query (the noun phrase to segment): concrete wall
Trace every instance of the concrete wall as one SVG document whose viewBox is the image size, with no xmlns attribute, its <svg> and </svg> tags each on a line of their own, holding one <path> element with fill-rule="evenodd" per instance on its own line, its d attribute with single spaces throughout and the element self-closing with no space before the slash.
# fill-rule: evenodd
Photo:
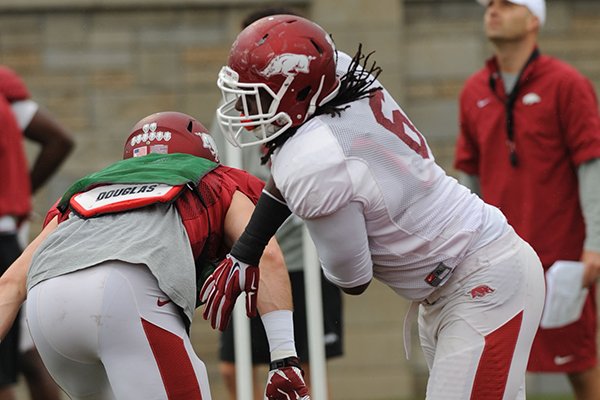
<svg viewBox="0 0 600 400">
<path fill-rule="evenodd" d="M 268 2 L 235 0 L 171 0 L 3 0 L 0 5 L 0 61 L 21 73 L 38 101 L 53 112 L 75 135 L 78 148 L 58 175 L 36 198 L 36 212 L 42 215 L 52 201 L 75 179 L 120 158 L 123 141 L 132 125 L 141 117 L 159 110 L 176 110 L 193 114 L 209 126 L 220 96 L 215 84 L 217 72 L 226 60 L 228 49 L 246 12 Z M 381 80 L 400 101 L 412 120 L 429 139 L 438 160 L 451 173 L 452 147 L 457 130 L 457 96 L 465 78 L 481 66 L 490 52 L 481 30 L 482 9 L 473 0 L 303 0 L 284 2 L 316 20 L 332 33 L 338 48 L 353 54 L 359 41 L 367 51 L 376 50 L 374 57 L 384 69 Z M 414 342 L 413 361 L 405 361 L 402 343 L 402 322 L 407 303 L 379 284 L 375 284 L 360 298 L 345 297 L 346 356 L 329 364 L 333 398 L 345 400 L 423 398 L 424 365 Z M 549 17 L 541 39 L 541 50 L 563 58 L 584 71 L 600 89 L 600 54 L 598 50 L 600 2 L 579 0 L 553 0 L 549 5 Z M 198 317 L 193 329 L 193 339 L 199 354 L 208 363 L 214 399 L 226 398 L 217 370 L 217 335 Z M 33 232 L 39 227 L 40 217 L 33 219 Z M 32 158 L 36 149 L 28 145 L 28 153 Z"/>
</svg>

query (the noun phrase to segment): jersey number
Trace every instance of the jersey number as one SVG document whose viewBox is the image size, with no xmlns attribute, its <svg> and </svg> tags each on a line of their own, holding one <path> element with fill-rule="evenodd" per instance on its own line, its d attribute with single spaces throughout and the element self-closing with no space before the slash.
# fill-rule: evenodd
<svg viewBox="0 0 600 400">
<path fill-rule="evenodd" d="M 424 158 L 429 158 L 429 153 L 423 137 L 419 132 L 400 110 L 395 109 L 392 114 L 392 120 L 389 119 L 384 115 L 383 110 L 384 94 L 382 90 L 378 90 L 369 98 L 370 106 L 377 122 L 387 130 L 394 134 L 413 150 Z M 407 127 L 417 136 L 419 140 L 418 142 L 406 133 L 405 127 Z"/>
</svg>

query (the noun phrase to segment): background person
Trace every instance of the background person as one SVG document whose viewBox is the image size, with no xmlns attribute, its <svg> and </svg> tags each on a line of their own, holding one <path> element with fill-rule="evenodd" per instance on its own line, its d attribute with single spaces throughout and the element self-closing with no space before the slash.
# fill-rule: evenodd
<svg viewBox="0 0 600 400">
<path fill-rule="evenodd" d="M 32 99 L 26 86 L 20 77 L 12 70 L 5 66 L 0 66 L 0 119 L 3 123 L 0 127 L 0 169 L 3 175 L 0 191 L 0 276 L 19 255 L 22 249 L 19 240 L 19 228 L 25 224 L 32 210 L 31 197 L 50 179 L 72 150 L 74 143 L 68 130 L 53 118 L 48 111 L 42 108 Z M 47 373 L 34 347 L 28 346 L 21 348 L 19 344 L 22 336 L 27 343 L 28 332 L 22 331 L 20 322 L 15 324 L 0 345 L 0 400 L 15 400 L 14 386 L 21 371 L 25 377 L 31 398 L 35 400 L 55 400 L 60 398 L 59 390 Z M 25 154 L 23 138 L 41 146 L 38 153 L 30 168 Z"/>
<path fill-rule="evenodd" d="M 591 83 L 571 66 L 542 53 L 537 44 L 539 32 L 545 21 L 545 2 L 541 0 L 480 0 L 486 7 L 484 18 L 485 33 L 494 48 L 494 55 L 483 68 L 467 80 L 460 97 L 460 134 L 457 141 L 454 166 L 461 172 L 461 181 L 483 197 L 485 201 L 499 207 L 520 236 L 530 243 L 540 257 L 545 270 L 558 260 L 581 260 L 586 268 L 583 285 L 590 288 L 581 319 L 560 329 L 538 329 L 528 367 L 531 372 L 566 372 L 578 400 L 600 399 L 600 379 L 597 366 L 597 314 L 594 283 L 600 273 L 600 142 L 600 121 L 597 98 Z"/>
</svg>

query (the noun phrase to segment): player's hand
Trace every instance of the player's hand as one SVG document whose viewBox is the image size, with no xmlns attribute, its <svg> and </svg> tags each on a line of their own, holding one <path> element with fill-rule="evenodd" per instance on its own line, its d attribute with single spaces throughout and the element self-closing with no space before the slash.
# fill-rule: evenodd
<svg viewBox="0 0 600 400">
<path fill-rule="evenodd" d="M 237 298 L 242 292 L 246 292 L 246 312 L 249 318 L 257 316 L 257 293 L 259 281 L 259 268 L 240 261 L 228 254 L 227 257 L 220 263 L 212 274 L 207 279 L 202 287 L 199 295 L 202 302 L 206 303 L 203 314 L 203 318 L 210 321 L 212 328 L 217 328 L 221 331 L 225 330 L 229 322 L 231 314 Z"/>
<path fill-rule="evenodd" d="M 310 400 L 309 392 L 303 377 L 304 373 L 301 368 L 298 357 L 289 357 L 284 359 L 278 360 L 271 362 L 265 393 L 265 400 Z"/>
</svg>

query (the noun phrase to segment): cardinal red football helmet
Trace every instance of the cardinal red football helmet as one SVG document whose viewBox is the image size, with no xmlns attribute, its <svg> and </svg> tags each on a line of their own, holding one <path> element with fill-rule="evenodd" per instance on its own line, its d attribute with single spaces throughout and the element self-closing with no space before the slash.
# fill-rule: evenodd
<svg viewBox="0 0 600 400">
<path fill-rule="evenodd" d="M 231 49 L 227 65 L 220 70 L 217 84 L 223 93 L 224 103 L 217 111 L 217 117 L 223 128 L 224 134 L 229 142 L 239 147 L 268 142 L 290 128 L 301 124 L 314 114 L 316 107 L 324 104 L 335 96 L 339 88 L 339 80 L 336 74 L 336 52 L 331 36 L 316 24 L 299 16 L 287 15 L 277 15 L 263 18 L 250 25 L 239 34 Z M 252 130 L 255 136 L 251 141 L 241 135 L 247 130 Z"/>
<path fill-rule="evenodd" d="M 135 124 L 125 144 L 123 158 L 125 159 L 142 156 L 152 153 L 168 154 L 173 153 L 184 153 L 207 159 L 219 163 L 217 148 L 213 138 L 202 124 L 191 116 L 177 112 L 159 112 L 146 117 Z"/>
</svg>

